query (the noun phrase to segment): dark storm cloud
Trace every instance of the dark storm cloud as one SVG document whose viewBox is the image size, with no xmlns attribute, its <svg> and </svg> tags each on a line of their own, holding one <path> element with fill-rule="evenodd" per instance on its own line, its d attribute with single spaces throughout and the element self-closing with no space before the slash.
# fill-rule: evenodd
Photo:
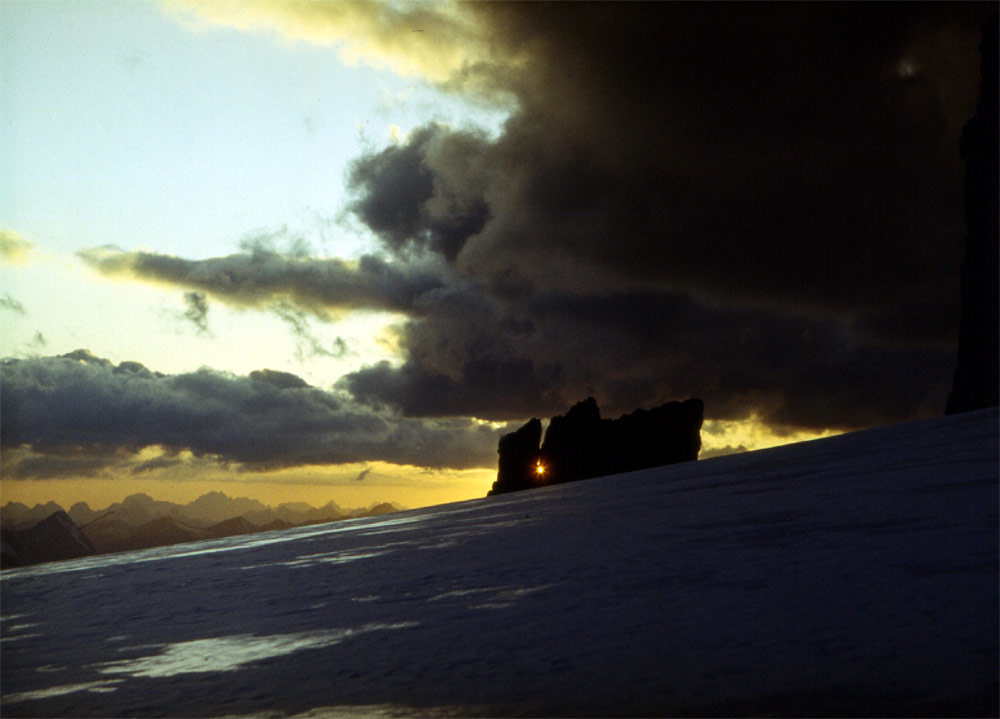
<svg viewBox="0 0 1000 719">
<path fill-rule="evenodd" d="M 480 134 L 446 130 L 436 124 L 416 130 L 405 144 L 391 146 L 379 152 L 362 156 L 353 163 L 348 182 L 358 196 L 349 208 L 395 252 L 403 253 L 409 250 L 431 250 L 453 260 L 469 237 L 481 230 L 488 218 L 487 207 L 483 194 L 487 186 L 487 173 L 482 162 L 489 144 Z"/>
<path fill-rule="evenodd" d="M 417 308 L 420 314 L 400 328 L 399 342 L 407 360 L 398 368 L 384 362 L 345 376 L 339 384 L 361 401 L 378 406 L 398 406 L 405 414 L 414 416 L 469 415 L 492 419 L 512 419 L 559 407 L 562 403 L 557 366 L 548 366 L 544 356 L 533 356 L 545 350 L 543 344 L 533 343 L 534 329 L 529 318 L 476 285 L 468 284 L 434 291 L 421 297 Z"/>
<path fill-rule="evenodd" d="M 83 251 L 78 254 L 88 265 L 105 275 L 120 276 L 190 288 L 236 306 L 265 308 L 282 300 L 321 317 L 330 311 L 352 309 L 406 311 L 420 294 L 443 283 L 438 271 L 431 267 L 412 264 L 391 263 L 369 254 L 354 262 L 335 259 L 315 259 L 258 248 L 225 257 L 196 260 L 145 252 L 130 252 L 107 247 Z"/>
<path fill-rule="evenodd" d="M 415 248 L 440 252 L 461 279 L 466 312 L 439 298 L 455 286 L 420 297 L 424 311 L 402 327 L 403 364 L 370 366 L 345 377 L 341 385 L 360 399 L 416 415 L 467 414 L 490 418 L 545 413 L 589 394 L 620 411 L 695 394 L 704 397 L 710 418 L 738 418 L 756 412 L 774 425 L 848 429 L 938 412 L 944 401 L 954 354 L 962 235 L 962 172 L 957 139 L 976 102 L 979 24 L 987 5 L 950 5 L 581 3 L 577 4 L 480 4 L 472 7 L 489 23 L 500 60 L 480 64 L 454 80 L 516 94 L 520 106 L 493 141 L 433 125 L 414 131 L 406 142 L 359 159 L 352 177 L 355 213 L 397 254 Z M 428 208 L 434 203 L 434 222 L 454 229 L 446 244 L 436 239 Z M 520 62 L 502 63 L 504 52 Z"/>
<path fill-rule="evenodd" d="M 121 462 L 117 458 L 97 456 L 30 456 L 15 462 L 5 469 L 9 477 L 40 480 L 49 479 L 59 479 L 89 477 L 99 474 L 104 470 L 117 465 Z"/>
<path fill-rule="evenodd" d="M 166 375 L 152 372 L 137 363 L 114 364 L 83 350 L 67 356 L 4 360 L 0 380 L 4 409 L 0 422 L 5 449 L 28 447 L 39 457 L 29 460 L 38 464 L 22 467 L 26 476 L 41 477 L 59 476 L 80 456 L 118 458 L 155 445 L 169 452 L 188 450 L 198 456 L 260 468 L 381 460 L 422 466 L 464 468 L 492 463 L 497 435 L 495 430 L 468 420 L 407 420 L 385 413 L 379 416 L 349 400 L 310 386 L 294 375 L 262 369 L 245 378 L 205 369 L 186 374 Z M 85 472 L 104 465 L 99 462 Z"/>
<path fill-rule="evenodd" d="M 960 121 L 972 110 L 975 82 L 974 55 L 946 56 L 950 43 L 924 40 L 947 27 L 974 48 L 978 27 L 967 7 L 955 8 L 948 24 L 923 29 L 930 11 L 912 7 L 761 4 L 734 5 L 649 3 L 640 6 L 484 7 L 481 12 L 499 15 L 498 31 L 536 49 L 529 72 L 498 71 L 500 81 L 522 83 L 520 110 L 482 161 L 502 170 L 484 196 L 493 221 L 468 242 L 457 262 L 478 275 L 514 270 L 536 282 L 574 282 L 573 265 L 598 267 L 608 281 L 645 282 L 737 302 L 786 303 L 851 311 L 880 302 L 953 297 L 956 283 L 941 281 L 941 261 L 957 265 L 961 234 L 961 167 L 956 149 Z M 947 106 L 933 76 L 936 68 L 964 63 L 966 73 L 951 72 L 971 90 L 958 94 L 968 103 L 963 109 Z M 920 74 L 900 78 L 899 62 L 919 52 Z"/>
<path fill-rule="evenodd" d="M 302 389 L 310 387 L 303 379 L 291 373 L 267 369 L 251 371 L 248 375 L 250 379 L 271 385 L 278 389 Z"/>
<path fill-rule="evenodd" d="M 951 349 L 918 346 L 886 347 L 867 344 L 848 322 L 751 310 L 703 307 L 685 296 L 647 293 L 574 296 L 552 293 L 536 297 L 524 311 L 523 320 L 492 314 L 476 322 L 436 311 L 405 325 L 401 341 L 409 359 L 399 368 L 383 363 L 347 375 L 340 384 L 357 399 L 378 406 L 394 406 L 416 416 L 475 414 L 501 420 L 554 413 L 583 396 L 594 395 L 609 416 L 671 398 L 702 396 L 714 419 L 740 419 L 755 411 L 772 424 L 815 429 L 873 426 L 934 410 L 947 391 Z M 921 391 L 899 392 L 900 382 Z"/>
</svg>

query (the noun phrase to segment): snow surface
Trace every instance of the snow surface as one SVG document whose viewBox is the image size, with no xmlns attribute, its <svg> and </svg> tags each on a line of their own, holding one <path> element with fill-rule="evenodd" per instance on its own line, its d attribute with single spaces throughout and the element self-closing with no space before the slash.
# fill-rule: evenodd
<svg viewBox="0 0 1000 719">
<path fill-rule="evenodd" d="M 134 716 L 685 715 L 700 714 L 883 715 L 992 714 L 998 711 L 998 413 L 988 410 L 737 455 L 384 516 L 42 565 L 4 572 L 0 581 L 0 712 L 5 716 Z"/>
</svg>

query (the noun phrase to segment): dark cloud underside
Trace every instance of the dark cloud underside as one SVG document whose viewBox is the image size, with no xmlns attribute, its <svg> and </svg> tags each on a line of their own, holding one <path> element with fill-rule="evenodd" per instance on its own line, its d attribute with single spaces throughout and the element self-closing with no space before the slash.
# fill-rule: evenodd
<svg viewBox="0 0 1000 719">
<path fill-rule="evenodd" d="M 222 462 L 265 468 L 380 460 L 421 466 L 462 468 L 489 465 L 495 456 L 496 431 L 467 420 L 421 420 L 400 418 L 387 413 L 379 415 L 344 398 L 310 386 L 293 374 L 262 369 L 243 377 L 208 370 L 176 375 L 157 374 L 132 361 L 116 365 L 83 350 L 65 356 L 3 361 L 0 383 L 4 406 L 0 424 L 5 448 L 27 447 L 46 456 L 31 462 L 45 462 L 45 467 L 24 466 L 13 476 L 58 477 L 74 466 L 80 474 L 80 457 L 90 457 L 94 467 L 101 465 L 100 459 L 136 453 L 143 448 L 157 446 L 174 453 L 184 450 Z"/>
</svg>

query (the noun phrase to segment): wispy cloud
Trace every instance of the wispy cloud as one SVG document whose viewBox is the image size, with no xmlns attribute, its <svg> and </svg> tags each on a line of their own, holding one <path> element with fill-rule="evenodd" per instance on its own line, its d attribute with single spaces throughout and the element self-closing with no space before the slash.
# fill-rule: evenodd
<svg viewBox="0 0 1000 719">
<path fill-rule="evenodd" d="M 0 299 L 0 309 L 4 309 L 24 315 L 26 311 L 24 307 L 21 303 L 10 296 L 9 294 L 5 293 Z"/>
<path fill-rule="evenodd" d="M 201 292 L 192 291 L 184 293 L 184 300 L 187 308 L 183 314 L 184 318 L 188 320 L 194 324 L 200 334 L 207 334 L 209 330 L 207 317 L 209 309 L 205 294 Z"/>
<path fill-rule="evenodd" d="M 372 471 L 373 468 L 367 467 L 360 472 L 354 479 L 359 482 L 364 481 Z"/>
<path fill-rule="evenodd" d="M 26 240 L 22 239 L 18 233 L 8 229 L 0 229 L 0 259 L 8 263 L 15 264 L 23 264 L 27 262 L 34 247 L 34 244 Z"/>
<path fill-rule="evenodd" d="M 266 309 L 276 303 L 289 303 L 320 318 L 325 318 L 338 311 L 359 310 L 407 311 L 413 308 L 416 298 L 444 283 L 442 267 L 431 262 L 406 264 L 392 263 L 373 255 L 365 255 L 356 261 L 327 258 L 311 258 L 258 248 L 228 256 L 201 260 L 191 260 L 169 255 L 137 251 L 129 252 L 113 247 L 100 247 L 81 251 L 77 255 L 89 266 L 107 276 L 185 288 L 236 307 Z"/>
<path fill-rule="evenodd" d="M 347 355 L 349 351 L 347 344 L 341 337 L 336 337 L 328 348 L 318 339 L 312 330 L 306 313 L 290 302 L 278 301 L 270 305 L 270 310 L 287 324 L 295 337 L 296 349 L 295 355 L 301 362 L 310 357 L 322 357 L 341 358 Z"/>
</svg>

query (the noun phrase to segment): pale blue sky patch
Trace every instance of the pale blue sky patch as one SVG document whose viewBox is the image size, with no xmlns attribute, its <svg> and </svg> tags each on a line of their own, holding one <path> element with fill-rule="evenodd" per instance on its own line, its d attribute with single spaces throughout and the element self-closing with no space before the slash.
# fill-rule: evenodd
<svg viewBox="0 0 1000 719">
<path fill-rule="evenodd" d="M 74 254 L 80 250 L 107 245 L 196 259 L 231 255 L 243 244 L 264 238 L 281 249 L 304 248 L 314 256 L 352 258 L 376 249 L 374 238 L 358 223 L 339 222 L 347 201 L 345 175 L 351 160 L 430 120 L 457 125 L 474 123 L 496 133 L 504 114 L 468 104 L 417 80 L 363 64 L 345 65 L 334 46 L 281 39 L 271 34 L 207 25 L 196 29 L 155 2 L 7 2 L 0 25 L 0 93 L 4 97 L 0 141 L 0 228 L 33 244 L 41 258 L 29 267 L 0 267 L 2 289 L 29 312 L 6 314 L 12 321 L 0 340 L 2 355 L 23 355 L 37 349 L 32 340 L 42 332 L 53 355 L 85 347 L 100 355 L 144 362 L 163 371 L 183 371 L 206 365 L 239 373 L 266 366 L 296 373 L 325 386 L 350 369 L 390 356 L 383 335 L 392 318 L 381 312 L 342 317 L 334 324 L 315 323 L 312 329 L 324 347 L 342 337 L 352 351 L 304 361 L 294 333 L 278 318 L 212 304 L 210 334 L 177 319 L 186 309 L 183 291 L 107 280 L 86 269 Z"/>
</svg>

